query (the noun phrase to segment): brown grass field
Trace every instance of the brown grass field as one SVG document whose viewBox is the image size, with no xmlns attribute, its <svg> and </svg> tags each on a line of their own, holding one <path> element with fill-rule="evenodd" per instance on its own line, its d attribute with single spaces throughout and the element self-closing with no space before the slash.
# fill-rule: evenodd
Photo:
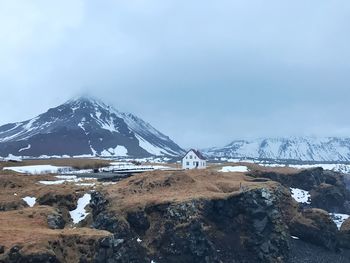
<svg viewBox="0 0 350 263">
<path fill-rule="evenodd" d="M 157 171 L 139 174 L 121 181 L 115 185 L 107 186 L 100 190 L 106 193 L 109 199 L 113 200 L 112 209 L 121 213 L 127 210 L 131 210 L 145 207 L 152 204 L 158 204 L 170 202 L 181 202 L 194 199 L 203 199 L 222 198 L 240 193 L 241 187 L 247 189 L 260 188 L 264 187 L 268 188 L 277 186 L 277 183 L 268 180 L 265 182 L 255 182 L 252 178 L 248 177 L 243 173 L 222 173 L 210 170 L 190 170 L 186 171 L 175 171 L 171 172 Z"/>
</svg>

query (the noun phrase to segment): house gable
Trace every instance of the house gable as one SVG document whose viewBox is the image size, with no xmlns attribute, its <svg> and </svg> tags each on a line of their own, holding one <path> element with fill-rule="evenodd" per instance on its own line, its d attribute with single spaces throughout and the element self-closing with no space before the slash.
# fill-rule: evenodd
<svg viewBox="0 0 350 263">
<path fill-rule="evenodd" d="M 205 161 L 206 159 L 199 151 L 192 149 L 191 149 L 184 155 L 183 159 L 187 159 L 189 159 L 187 158 L 185 157 L 192 157 L 192 158 L 188 158 L 190 159 L 197 159 Z"/>
</svg>

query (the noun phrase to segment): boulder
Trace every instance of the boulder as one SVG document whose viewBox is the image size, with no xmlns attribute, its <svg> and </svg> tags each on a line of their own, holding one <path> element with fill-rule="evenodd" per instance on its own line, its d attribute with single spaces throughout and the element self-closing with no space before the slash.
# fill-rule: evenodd
<svg viewBox="0 0 350 263">
<path fill-rule="evenodd" d="M 48 227 L 51 229 L 62 229 L 64 228 L 66 223 L 63 217 L 60 213 L 56 212 L 58 213 L 49 214 L 47 218 Z"/>
<path fill-rule="evenodd" d="M 343 223 L 340 230 L 338 234 L 338 238 L 340 243 L 340 246 L 344 248 L 350 249 L 350 218 Z"/>
<path fill-rule="evenodd" d="M 339 244 L 337 238 L 337 226 L 332 220 L 327 212 L 323 210 L 319 209 L 311 208 L 313 209 L 306 209 L 292 219 L 289 225 L 290 232 L 292 236 L 295 236 L 307 242 L 327 248 L 329 250 L 335 251 L 339 249 Z"/>
<path fill-rule="evenodd" d="M 327 211 L 331 212 L 342 213 L 350 213 L 344 204 L 347 202 L 348 194 L 345 188 L 325 183 L 322 183 L 310 191 L 311 199 L 311 205 L 314 207 L 320 208 Z"/>
</svg>

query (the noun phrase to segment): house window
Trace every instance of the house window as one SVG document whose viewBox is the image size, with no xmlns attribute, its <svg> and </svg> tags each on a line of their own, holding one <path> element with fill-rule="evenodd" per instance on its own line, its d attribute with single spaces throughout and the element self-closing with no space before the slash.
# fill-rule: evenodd
<svg viewBox="0 0 350 263">
<path fill-rule="evenodd" d="M 189 162 L 186 162 L 186 165 L 189 166 Z"/>
<path fill-rule="evenodd" d="M 190 157 L 191 160 L 193 158 L 191 154 Z"/>
</svg>

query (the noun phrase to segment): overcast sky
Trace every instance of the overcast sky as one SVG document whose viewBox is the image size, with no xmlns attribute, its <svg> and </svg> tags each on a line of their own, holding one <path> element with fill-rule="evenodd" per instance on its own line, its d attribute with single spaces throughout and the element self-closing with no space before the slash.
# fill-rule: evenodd
<svg viewBox="0 0 350 263">
<path fill-rule="evenodd" d="M 307 135 L 318 136 L 350 136 L 350 0 L 295 0 L 291 1 L 271 0 L 220 0 L 216 1 L 202 0 L 103 0 L 0 0 L 0 124 L 28 119 L 77 95 L 87 92 L 113 105 L 118 109 L 136 114 L 169 136 L 182 147 L 194 147 L 221 146 L 234 139 L 273 136 Z"/>
</svg>

